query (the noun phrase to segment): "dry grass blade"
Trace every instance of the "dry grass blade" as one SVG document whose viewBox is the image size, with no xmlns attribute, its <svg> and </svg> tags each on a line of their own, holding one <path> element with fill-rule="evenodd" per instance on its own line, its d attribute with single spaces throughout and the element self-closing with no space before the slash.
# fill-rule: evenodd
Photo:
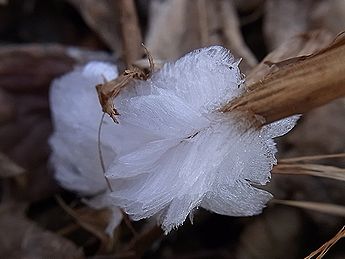
<svg viewBox="0 0 345 259">
<path fill-rule="evenodd" d="M 345 217 L 345 206 L 337 205 L 327 203 L 311 202 L 307 201 L 303 201 L 283 200 L 273 199 L 271 202 L 275 204 L 279 204 L 291 206 L 300 208 L 304 209 L 313 210 L 319 212 L 337 216 Z"/>
<path fill-rule="evenodd" d="M 251 115 L 259 115 L 265 119 L 265 123 L 269 123 L 296 114 L 300 114 L 327 103 L 335 99 L 345 96 L 345 35 L 340 35 L 330 46 L 314 55 L 308 57 L 301 61 L 289 64 L 281 68 L 276 72 L 272 73 L 262 80 L 257 82 L 251 86 L 252 91 L 249 91 L 238 98 L 225 105 L 221 110 L 222 112 L 237 111 L 247 112 Z"/>
<path fill-rule="evenodd" d="M 335 243 L 339 241 L 341 238 L 345 237 L 345 227 L 344 225 L 341 229 L 335 236 L 325 243 L 319 248 L 306 257 L 304 258 L 307 259 L 311 259 L 316 256 L 317 256 L 316 259 L 321 259 Z"/>
<path fill-rule="evenodd" d="M 279 174 L 303 175 L 305 175 L 321 177 L 338 180 L 343 181 L 345 181 L 345 169 L 336 167 L 334 166 L 330 166 L 314 164 L 279 164 L 273 168 L 272 173 Z"/>
<path fill-rule="evenodd" d="M 281 159 L 280 158 L 279 163 L 291 163 L 305 161 L 312 161 L 325 159 L 336 158 L 345 158 L 345 153 L 338 153 L 338 154 L 320 155 L 308 156 L 304 156 L 292 158 Z"/>
</svg>

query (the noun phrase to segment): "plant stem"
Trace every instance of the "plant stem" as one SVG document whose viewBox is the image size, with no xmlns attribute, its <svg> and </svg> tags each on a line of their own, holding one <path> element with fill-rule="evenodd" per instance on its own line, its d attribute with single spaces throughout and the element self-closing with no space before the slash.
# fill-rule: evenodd
<svg viewBox="0 0 345 259">
<path fill-rule="evenodd" d="M 135 4 L 133 0 L 118 0 L 116 1 L 118 12 L 119 17 L 120 15 L 120 30 L 122 42 L 122 51 L 123 51 L 122 55 L 127 67 L 131 64 L 136 60 L 141 58 L 143 51 L 141 47 L 142 41 L 141 33 L 138 21 L 137 13 Z"/>
<path fill-rule="evenodd" d="M 285 61 L 283 66 L 276 72 L 269 75 L 265 78 L 249 86 L 248 91 L 240 97 L 227 103 L 220 111 L 225 112 L 238 110 L 261 116 L 264 118 L 263 124 L 267 124 L 292 115 L 304 113 L 312 109 L 325 104 L 335 99 L 345 96 L 345 36 L 340 36 L 329 47 L 315 54 L 298 59 L 292 59 L 290 63 Z M 279 64 L 273 64 L 279 67 Z"/>
</svg>

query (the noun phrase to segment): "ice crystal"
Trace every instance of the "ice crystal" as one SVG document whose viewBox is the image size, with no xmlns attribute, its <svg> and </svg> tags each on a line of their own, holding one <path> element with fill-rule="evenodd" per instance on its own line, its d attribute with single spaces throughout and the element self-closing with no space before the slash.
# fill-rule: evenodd
<svg viewBox="0 0 345 259">
<path fill-rule="evenodd" d="M 117 125 L 108 120 L 103 126 L 102 145 L 107 163 L 106 177 L 110 180 L 113 191 L 108 194 L 108 202 L 122 208 L 132 219 L 137 220 L 154 216 L 162 227 L 167 232 L 183 223 L 188 215 L 196 208 L 201 207 L 220 214 L 232 216 L 247 216 L 260 213 L 272 194 L 253 186 L 264 185 L 270 178 L 270 172 L 276 161 L 274 156 L 276 149 L 272 138 L 285 134 L 295 125 L 296 117 L 285 119 L 257 129 L 238 121 L 239 113 L 222 113 L 217 110 L 228 101 L 242 94 L 244 90 L 242 77 L 238 67 L 239 61 L 235 60 L 229 51 L 219 46 L 213 46 L 191 52 L 175 62 L 166 64 L 146 81 L 137 81 L 130 84 L 115 100 L 115 105 L 120 114 L 118 119 L 121 124 Z M 100 165 L 97 150 L 97 128 L 101 115 L 101 109 L 97 101 L 96 90 L 91 88 L 102 81 L 102 75 L 106 76 L 113 71 L 111 77 L 115 77 L 115 71 L 111 65 L 102 63 L 93 63 L 78 71 L 73 72 L 54 84 L 52 94 L 52 104 L 55 121 L 55 132 L 51 142 L 54 151 L 52 159 L 57 169 L 57 179 L 67 188 L 86 193 L 94 193 L 105 188 L 105 182 L 100 171 Z"/>
<path fill-rule="evenodd" d="M 55 169 L 55 176 L 62 186 L 70 190 L 75 191 L 84 196 L 93 198 L 85 202 L 96 209 L 107 207 L 113 211 L 113 218 L 106 231 L 110 234 L 115 226 L 118 225 L 122 217 L 119 209 L 108 202 L 107 195 L 107 185 L 102 170 L 99 157 L 97 141 L 98 127 L 102 113 L 99 109 L 97 94 L 95 90 L 95 85 L 103 81 L 103 77 L 108 80 L 110 80 L 118 76 L 117 68 L 110 64 L 99 62 L 91 62 L 83 68 L 78 68 L 74 71 L 54 81 L 51 88 L 50 95 L 50 100 L 54 130 L 54 132 L 50 139 L 50 143 L 52 150 L 52 154 L 50 160 Z M 101 146 L 104 151 L 104 156 L 105 164 L 108 165 L 115 156 L 115 151 L 107 141 L 102 141 Z M 106 139 L 113 135 L 114 129 L 108 125 L 104 126 L 103 132 Z"/>
</svg>

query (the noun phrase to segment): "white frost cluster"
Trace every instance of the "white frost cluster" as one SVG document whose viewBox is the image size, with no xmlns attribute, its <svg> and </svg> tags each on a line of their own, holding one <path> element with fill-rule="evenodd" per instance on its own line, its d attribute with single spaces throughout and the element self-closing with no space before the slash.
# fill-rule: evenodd
<svg viewBox="0 0 345 259">
<path fill-rule="evenodd" d="M 272 195 L 251 185 L 265 185 L 270 178 L 270 172 L 276 161 L 274 156 L 276 149 L 272 138 L 283 135 L 293 127 L 297 117 L 290 118 L 265 126 L 260 130 L 249 128 L 238 122 L 237 118 L 240 114 L 222 113 L 217 110 L 228 101 L 243 93 L 241 74 L 237 62 L 229 51 L 219 46 L 215 46 L 191 52 L 174 63 L 167 63 L 147 81 L 137 81 L 128 86 L 115 100 L 115 106 L 121 115 L 117 118 L 121 124 L 114 124 L 108 117 L 103 126 L 102 145 L 107 167 L 106 177 L 110 180 L 113 191 L 107 195 L 107 203 L 120 207 L 135 220 L 155 216 L 166 232 L 182 224 L 195 208 L 201 207 L 220 214 L 234 216 L 246 216 L 260 213 Z M 117 76 L 116 68 L 108 64 L 94 62 L 89 64 L 83 69 L 75 71 L 54 83 L 51 95 L 55 132 L 51 140 L 53 151 L 52 161 L 56 168 L 58 180 L 67 188 L 88 194 L 96 193 L 106 188 L 102 174 L 97 149 L 97 129 L 101 116 L 101 110 L 96 94 L 95 85 L 102 82 L 102 74 L 109 80 Z"/>
<path fill-rule="evenodd" d="M 86 200 L 89 205 L 97 209 L 107 207 L 111 209 L 113 213 L 112 221 L 108 225 L 107 231 L 110 235 L 113 229 L 119 224 L 122 218 L 121 211 L 110 203 L 107 198 L 107 185 L 102 170 L 99 157 L 97 137 L 98 131 L 98 127 L 102 113 L 99 107 L 98 98 L 95 89 L 95 85 L 103 81 L 103 77 L 110 80 L 118 76 L 117 68 L 113 65 L 100 62 L 91 62 L 83 68 L 79 68 L 72 72 L 54 81 L 51 88 L 50 95 L 50 103 L 54 128 L 54 132 L 50 139 L 50 143 L 52 150 L 52 154 L 50 160 L 55 169 L 55 176 L 62 186 L 70 190 L 75 191 L 86 197 L 92 197 L 92 199 Z M 108 166 L 116 154 L 110 142 L 102 141 L 101 146 L 104 151 L 104 161 Z M 116 133 L 116 129 L 104 125 L 103 132 L 105 138 L 109 139 Z"/>
</svg>

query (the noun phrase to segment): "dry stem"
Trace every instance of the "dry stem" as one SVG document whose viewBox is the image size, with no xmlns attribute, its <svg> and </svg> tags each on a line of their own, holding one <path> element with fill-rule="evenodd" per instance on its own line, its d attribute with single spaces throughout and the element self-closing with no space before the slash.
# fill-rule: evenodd
<svg viewBox="0 0 345 259">
<path fill-rule="evenodd" d="M 345 96 L 345 37 L 341 35 L 332 45 L 316 54 L 298 59 L 291 60 L 291 63 L 288 62 L 276 72 L 272 73 L 262 80 L 248 87 L 249 91 L 240 97 L 226 104 L 221 110 L 223 112 L 238 110 L 261 116 L 265 119 L 265 123 L 269 123 L 296 114 L 300 114 L 327 103 L 335 99 Z"/>
<path fill-rule="evenodd" d="M 120 33 L 121 33 L 123 57 L 127 67 L 132 64 L 135 60 L 140 59 L 143 53 L 141 46 L 142 40 L 140 29 L 139 25 L 136 11 L 135 4 L 133 0 L 117 0 L 116 2 L 118 11 L 120 18 Z"/>
</svg>

